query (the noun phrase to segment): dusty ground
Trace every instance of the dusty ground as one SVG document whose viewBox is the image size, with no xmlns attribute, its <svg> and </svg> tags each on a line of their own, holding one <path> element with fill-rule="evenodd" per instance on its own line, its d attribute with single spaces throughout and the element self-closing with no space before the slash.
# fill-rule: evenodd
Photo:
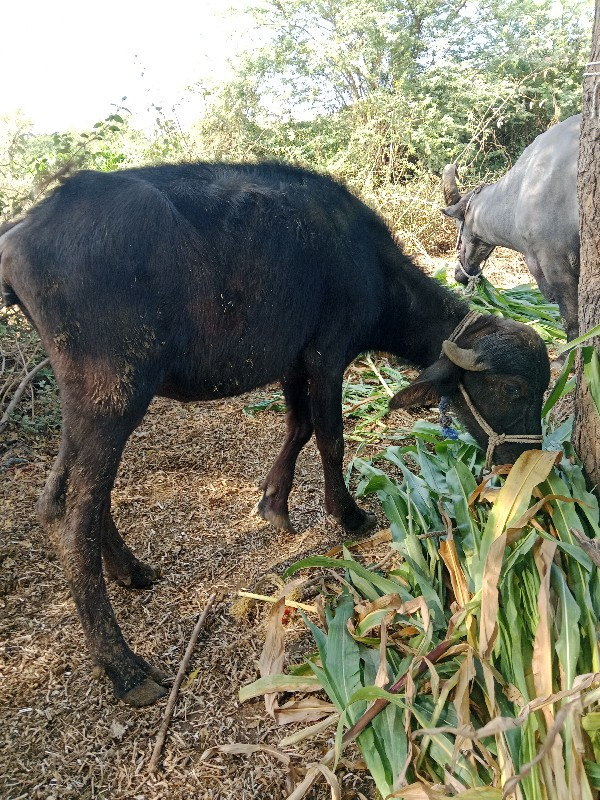
<svg viewBox="0 0 600 800">
<path fill-rule="evenodd" d="M 252 417 L 242 414 L 243 406 L 269 395 L 266 390 L 231 400 L 184 406 L 162 400 L 155 401 L 127 447 L 112 499 L 116 523 L 138 555 L 162 568 L 163 578 L 151 591 L 131 592 L 112 585 L 109 594 L 126 637 L 138 652 L 172 674 L 176 672 L 197 615 L 213 590 L 219 597 L 196 648 L 190 669 L 195 679 L 180 695 L 157 777 L 147 777 L 147 766 L 165 705 L 134 711 L 114 699 L 107 680 L 93 680 L 78 620 L 60 567 L 34 516 L 34 505 L 57 450 L 58 437 L 26 438 L 14 427 L 0 437 L 0 704 L 3 713 L 0 734 L 0 796 L 6 800 L 70 798 L 173 798 L 274 799 L 286 797 L 285 768 L 268 755 L 218 757 L 202 761 L 201 754 L 212 745 L 236 742 L 276 744 L 290 729 L 277 729 L 258 700 L 239 705 L 238 688 L 258 677 L 257 663 L 262 646 L 266 610 L 255 604 L 244 617 L 230 612 L 237 589 L 252 587 L 304 555 L 322 553 L 341 541 L 341 530 L 324 515 L 320 464 L 314 441 L 300 454 L 290 513 L 298 535 L 275 532 L 252 512 L 260 494 L 256 487 L 278 452 L 284 434 L 284 416 L 271 410 Z M 371 796 L 373 783 L 361 772 L 342 772 L 345 799 Z M 287 651 L 292 662 L 311 646 L 299 623 L 290 621 Z M 316 745 L 289 748 L 299 764 L 319 757 L 329 741 L 325 734 Z M 511 278 L 528 280 L 518 263 L 511 261 Z M 321 786 L 311 796 L 326 797 L 329 793 Z M 348 460 L 357 446 L 348 442 Z M 406 417 L 397 417 L 396 424 L 406 424 Z"/>
</svg>

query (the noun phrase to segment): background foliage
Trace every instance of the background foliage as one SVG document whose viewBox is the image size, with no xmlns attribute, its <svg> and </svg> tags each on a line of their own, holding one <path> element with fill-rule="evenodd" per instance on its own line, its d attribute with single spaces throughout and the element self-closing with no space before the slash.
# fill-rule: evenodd
<svg viewBox="0 0 600 800">
<path fill-rule="evenodd" d="M 16 215 L 37 198 L 48 177 L 66 164 L 107 170 L 139 163 L 199 158 L 234 160 L 277 158 L 338 175 L 388 218 L 392 227 L 413 249 L 435 251 L 449 242 L 448 228 L 440 221 L 438 176 L 445 163 L 456 160 L 468 184 L 492 179 L 507 169 L 532 139 L 551 124 L 581 110 L 581 71 L 586 61 L 591 28 L 592 3 L 581 0 L 484 0 L 478 3 L 453 0 L 263 0 L 253 11 L 265 45 L 246 54 L 239 62 L 234 80 L 224 86 L 191 86 L 204 113 L 192 130 L 183 132 L 175 115 L 156 107 L 156 125 L 152 133 L 132 129 L 124 98 L 115 106 L 116 111 L 87 131 L 35 135 L 26 118 L 0 119 L 0 220 Z"/>
</svg>

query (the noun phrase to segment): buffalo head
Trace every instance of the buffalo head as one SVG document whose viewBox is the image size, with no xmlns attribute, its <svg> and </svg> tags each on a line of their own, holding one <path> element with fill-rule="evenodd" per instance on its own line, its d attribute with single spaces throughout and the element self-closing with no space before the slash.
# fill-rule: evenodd
<svg viewBox="0 0 600 800">
<path fill-rule="evenodd" d="M 450 164 L 444 168 L 442 179 L 443 189 L 446 206 L 441 212 L 447 216 L 455 220 L 458 232 L 457 245 L 457 265 L 455 269 L 455 280 L 464 285 L 468 284 L 469 277 L 476 277 L 481 271 L 481 265 L 489 256 L 494 249 L 494 245 L 489 244 L 475 234 L 473 227 L 474 210 L 473 205 L 473 200 L 479 190 L 472 191 L 460 196 L 457 185 L 457 172 L 456 165 Z"/>
<path fill-rule="evenodd" d="M 541 411 L 543 396 L 550 379 L 549 361 L 546 348 L 540 337 L 529 326 L 506 319 L 481 315 L 456 341 L 443 342 L 441 357 L 422 372 L 411 385 L 397 393 L 390 401 L 390 408 L 429 407 L 437 405 L 443 396 L 449 397 L 456 412 L 469 431 L 484 449 L 488 447 L 489 435 L 478 420 L 479 415 L 496 434 L 505 434 L 512 437 L 541 435 Z M 493 457 L 494 463 L 513 463 L 521 453 L 540 444 L 512 442 L 498 443 Z M 469 405 L 469 401 L 476 410 L 475 415 Z"/>
</svg>

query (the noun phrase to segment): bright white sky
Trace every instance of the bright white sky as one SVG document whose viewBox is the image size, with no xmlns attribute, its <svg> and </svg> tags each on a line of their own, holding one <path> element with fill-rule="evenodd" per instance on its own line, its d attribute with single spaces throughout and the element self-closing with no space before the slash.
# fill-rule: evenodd
<svg viewBox="0 0 600 800">
<path fill-rule="evenodd" d="M 176 104 L 179 118 L 184 124 L 199 117 L 202 109 L 200 97 L 185 91 L 186 87 L 199 81 L 220 82 L 228 76 L 228 60 L 257 43 L 259 38 L 252 21 L 244 12 L 248 0 L 97 0 L 34 0 L 11 2 L 4 1 L 1 12 L 2 42 L 0 46 L 2 73 L 0 77 L 0 116 L 13 114 L 18 108 L 33 122 L 37 133 L 89 128 L 95 122 L 115 111 L 123 96 L 128 96 L 123 104 L 134 113 L 133 125 L 138 127 L 148 126 L 150 117 L 145 110 L 153 103 L 163 106 L 166 111 Z"/>
</svg>

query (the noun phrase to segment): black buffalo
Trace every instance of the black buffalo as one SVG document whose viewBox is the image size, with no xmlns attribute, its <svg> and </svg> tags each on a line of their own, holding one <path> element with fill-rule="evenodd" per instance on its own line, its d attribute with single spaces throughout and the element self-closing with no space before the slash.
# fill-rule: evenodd
<svg viewBox="0 0 600 800">
<path fill-rule="evenodd" d="M 150 704 L 165 693 L 162 674 L 130 650 L 121 633 L 106 592 L 104 575 L 134 588 L 149 586 L 155 574 L 137 559 L 122 540 L 111 517 L 110 494 L 125 443 L 156 394 L 189 402 L 230 396 L 279 380 L 287 403 L 287 438 L 265 480 L 259 513 L 275 526 L 291 529 L 287 504 L 298 454 L 314 431 L 323 464 L 326 508 L 351 534 L 371 528 L 375 519 L 358 507 L 344 484 L 341 391 L 344 369 L 361 351 L 389 351 L 424 369 L 414 383 L 394 396 L 391 407 L 427 406 L 448 395 L 471 432 L 485 446 L 488 441 L 479 413 L 496 433 L 539 435 L 542 396 L 550 377 L 544 343 L 528 326 L 486 315 L 446 342 L 468 311 L 463 301 L 417 269 L 399 248 L 382 220 L 342 186 L 327 177 L 276 164 L 195 164 L 135 168 L 109 174 L 83 171 L 68 179 L 0 238 L 0 275 L 6 303 L 17 302 L 38 330 L 57 377 L 63 408 L 62 444 L 37 509 L 59 555 L 74 598 L 93 661 L 106 670 L 120 698 L 134 705 Z M 511 461 L 530 445 L 501 440 L 494 455 L 497 462 Z"/>
</svg>

